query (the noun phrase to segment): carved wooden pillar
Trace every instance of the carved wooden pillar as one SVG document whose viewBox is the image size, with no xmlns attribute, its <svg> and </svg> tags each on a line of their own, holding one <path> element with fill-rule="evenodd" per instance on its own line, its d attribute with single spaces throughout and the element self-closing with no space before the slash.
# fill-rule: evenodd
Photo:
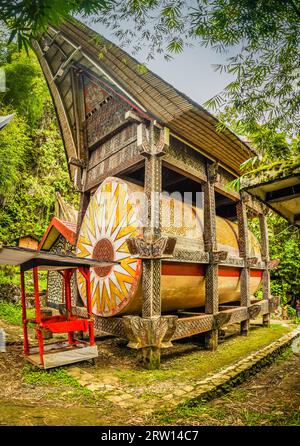
<svg viewBox="0 0 300 446">
<path fill-rule="evenodd" d="M 239 251 L 240 255 L 244 260 L 244 265 L 241 270 L 240 281 L 240 296 L 241 306 L 250 307 L 250 279 L 249 254 L 248 228 L 247 219 L 247 211 L 244 194 L 241 194 L 241 198 L 238 202 L 236 206 L 237 212 L 238 228 L 239 240 Z M 247 336 L 250 322 L 248 318 L 247 320 L 241 322 L 241 334 Z"/>
<path fill-rule="evenodd" d="M 143 290 L 142 317 L 149 330 L 155 329 L 159 324 L 154 323 L 148 324 L 147 319 L 152 321 L 161 319 L 161 257 L 153 255 L 155 245 L 159 242 L 161 234 L 160 219 L 160 196 L 162 189 L 162 162 L 161 158 L 168 143 L 168 135 L 165 130 L 161 130 L 159 141 L 155 141 L 154 128 L 154 124 L 151 122 L 147 138 L 145 125 L 141 124 L 138 129 L 138 145 L 140 152 L 145 158 L 145 172 L 144 189 L 147 199 L 147 224 L 144 230 L 144 241 L 147 245 L 152 253 L 148 258 L 143 257 L 143 265 L 142 286 Z M 160 344 L 154 341 L 153 345 L 145 345 L 142 349 L 142 358 L 144 366 L 151 369 L 159 367 L 160 361 Z M 157 333 L 149 333 L 149 339 L 157 339 Z"/>
<path fill-rule="evenodd" d="M 259 216 L 260 229 L 261 239 L 261 246 L 262 260 L 265 264 L 265 268 L 263 272 L 262 280 L 263 298 L 269 300 L 271 296 L 270 289 L 270 283 L 269 260 L 270 260 L 269 255 L 268 229 L 267 224 L 266 212 L 261 213 Z M 263 315 L 263 325 L 269 327 L 270 325 L 270 313 Z"/>
<path fill-rule="evenodd" d="M 144 229 L 144 239 L 148 242 L 153 243 L 160 238 L 160 195 L 162 187 L 162 167 L 161 154 L 158 154 L 155 149 L 154 132 L 154 127 L 152 123 L 149 132 L 149 151 L 145 153 L 145 170 L 144 191 L 147 197 L 148 213 L 148 225 Z M 155 317 L 161 315 L 161 259 L 150 259 L 148 260 L 143 260 L 143 294 L 142 317 Z"/>
<path fill-rule="evenodd" d="M 205 283 L 206 292 L 205 309 L 205 313 L 214 314 L 218 313 L 219 308 L 218 285 L 218 264 L 215 260 L 214 253 L 217 252 L 216 224 L 216 212 L 214 183 L 216 182 L 217 172 L 218 167 L 216 163 L 207 166 L 207 182 L 203 185 L 204 199 L 204 250 L 209 253 L 209 263 L 206 268 Z M 214 350 L 217 348 L 218 342 L 218 329 L 213 329 L 213 330 L 205 334 L 205 345 L 207 349 Z"/>
</svg>

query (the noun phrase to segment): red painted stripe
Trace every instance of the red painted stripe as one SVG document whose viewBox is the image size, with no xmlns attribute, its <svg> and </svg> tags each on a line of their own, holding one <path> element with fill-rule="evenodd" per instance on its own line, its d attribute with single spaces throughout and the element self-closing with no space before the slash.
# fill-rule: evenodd
<svg viewBox="0 0 300 446">
<path fill-rule="evenodd" d="M 163 262 L 162 265 L 162 275 L 175 276 L 204 276 L 205 272 L 205 267 L 203 264 L 189 263 L 179 263 L 167 262 Z"/>
<path fill-rule="evenodd" d="M 162 262 L 162 275 L 173 276 L 205 276 L 205 264 L 185 263 Z M 218 275 L 222 277 L 240 277 L 241 268 L 229 267 L 223 266 L 219 266 L 218 271 Z M 262 270 L 250 270 L 250 277 L 262 277 Z"/>
</svg>

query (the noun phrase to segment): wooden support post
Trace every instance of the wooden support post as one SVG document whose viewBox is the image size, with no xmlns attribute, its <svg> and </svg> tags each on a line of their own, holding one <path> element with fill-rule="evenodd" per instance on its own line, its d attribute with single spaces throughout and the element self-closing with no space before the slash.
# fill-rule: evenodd
<svg viewBox="0 0 300 446">
<path fill-rule="evenodd" d="M 29 355 L 29 346 L 28 331 L 27 324 L 28 324 L 27 320 L 26 299 L 25 282 L 25 278 L 24 271 L 20 271 L 21 277 L 21 294 L 22 314 L 23 331 L 24 343 L 24 353 L 25 355 Z"/>
<path fill-rule="evenodd" d="M 138 144 L 141 152 L 145 157 L 145 169 L 144 190 L 147 199 L 148 213 L 147 211 L 148 218 L 147 225 L 144 229 L 144 240 L 153 244 L 161 236 L 160 217 L 160 196 L 162 189 L 162 162 L 161 158 L 162 154 L 156 147 L 154 135 L 154 126 L 151 122 L 149 130 L 149 136 L 147 140 L 144 124 L 141 124 L 140 128 L 141 132 L 139 136 Z M 143 259 L 143 270 L 142 283 L 143 291 L 142 318 L 159 318 L 161 315 L 161 259 Z M 145 367 L 150 369 L 159 367 L 160 359 L 160 348 L 148 347 L 143 350 L 143 363 Z"/>
<path fill-rule="evenodd" d="M 213 253 L 217 251 L 216 224 L 216 209 L 214 184 L 216 181 L 218 167 L 216 163 L 207 166 L 207 175 L 208 181 L 203 185 L 204 197 L 204 248 L 209 254 L 209 263 L 206 268 L 205 281 L 206 296 L 205 303 L 205 312 L 209 314 L 214 314 L 218 313 L 219 309 L 218 282 L 218 264 L 214 262 Z M 205 334 L 205 345 L 207 349 L 214 350 L 217 348 L 218 342 L 218 329 L 213 329 L 213 330 Z"/>
<path fill-rule="evenodd" d="M 35 304 L 35 312 L 36 330 L 38 343 L 40 359 L 40 364 L 42 365 L 44 364 L 44 360 L 43 358 L 44 354 L 43 337 L 42 329 L 40 328 L 41 318 L 41 314 L 40 301 L 39 294 L 38 273 L 38 268 L 34 266 L 33 271 L 34 292 Z"/>
<path fill-rule="evenodd" d="M 271 296 L 270 287 L 270 274 L 268 264 L 270 259 L 269 256 L 268 228 L 267 225 L 266 213 L 264 212 L 259 215 L 260 230 L 261 238 L 261 247 L 262 259 L 265 264 L 265 268 L 263 272 L 262 281 L 263 299 L 269 300 Z M 270 313 L 263 315 L 263 326 L 270 327 Z"/>
<path fill-rule="evenodd" d="M 82 192 L 81 194 L 77 221 L 76 232 L 76 238 L 78 239 L 79 234 L 83 219 L 90 201 L 90 193 L 88 192 Z M 78 287 L 76 287 L 75 298 L 76 305 L 81 306 L 83 306 L 82 299 L 81 299 Z"/>
<path fill-rule="evenodd" d="M 240 281 L 240 302 L 241 306 L 250 307 L 250 268 L 248 264 L 249 252 L 248 228 L 247 219 L 247 210 L 246 205 L 244 199 L 244 195 L 242 195 L 236 206 L 238 224 L 239 246 L 239 251 L 240 257 L 244 258 L 244 265 L 241 270 Z M 249 325 L 248 321 L 241 321 L 241 334 L 248 335 Z"/>
<path fill-rule="evenodd" d="M 65 284 L 65 294 L 66 312 L 66 316 L 67 320 L 69 320 L 72 314 L 71 292 L 71 279 L 73 271 L 68 269 L 69 270 L 65 270 L 63 275 Z M 74 337 L 72 332 L 68 332 L 68 340 L 70 345 L 74 345 Z"/>
<path fill-rule="evenodd" d="M 162 164 L 161 157 L 155 152 L 154 129 L 153 123 L 151 123 L 149 133 L 149 151 L 145 153 L 145 173 L 144 190 L 147 198 L 148 206 L 148 219 L 147 226 L 144 230 L 144 239 L 148 242 L 155 242 L 160 236 L 160 196 L 162 185 Z M 142 317 L 156 317 L 161 315 L 161 260 L 157 259 L 143 260 L 143 296 Z"/>
<path fill-rule="evenodd" d="M 95 344 L 94 335 L 94 326 L 92 317 L 92 306 L 91 297 L 90 276 L 90 269 L 87 267 L 84 268 L 86 282 L 86 286 L 87 306 L 87 311 L 89 319 L 89 334 L 90 344 L 91 346 Z"/>
</svg>

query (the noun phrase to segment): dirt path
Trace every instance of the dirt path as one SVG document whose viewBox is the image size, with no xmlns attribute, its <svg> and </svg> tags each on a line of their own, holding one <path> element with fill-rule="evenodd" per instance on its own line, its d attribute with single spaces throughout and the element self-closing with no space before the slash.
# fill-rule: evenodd
<svg viewBox="0 0 300 446">
<path fill-rule="evenodd" d="M 208 402 L 202 402 L 192 405 L 183 405 L 168 413 L 160 413 L 153 417 L 152 422 L 160 424 L 198 425 L 300 425 L 300 354 L 294 354 L 288 349 L 282 357 L 277 359 L 271 366 L 264 368 L 257 374 L 227 394 Z"/>
<path fill-rule="evenodd" d="M 168 396 L 180 392 L 180 386 L 186 386 L 231 363 L 284 334 L 288 328 L 274 325 L 270 330 L 253 326 L 249 337 L 243 339 L 233 331 L 229 332 L 215 353 L 205 351 L 197 342 L 180 342 L 169 352 L 165 352 L 161 370 L 153 371 L 142 370 L 136 362 L 136 353 L 125 347 L 124 342 L 113 339 L 99 340 L 99 357 L 94 365 L 87 363 L 59 369 L 48 372 L 38 371 L 25 364 L 22 354 L 21 328 L 5 325 L 8 336 L 8 344 L 7 353 L 0 353 L 0 425 L 100 425 L 189 424 L 274 424 L 297 423 L 297 411 L 300 405 L 299 388 L 300 377 L 299 356 L 294 355 L 263 370 L 254 378 L 226 395 L 211 402 L 198 404 L 194 406 L 181 406 L 169 412 Z"/>
</svg>

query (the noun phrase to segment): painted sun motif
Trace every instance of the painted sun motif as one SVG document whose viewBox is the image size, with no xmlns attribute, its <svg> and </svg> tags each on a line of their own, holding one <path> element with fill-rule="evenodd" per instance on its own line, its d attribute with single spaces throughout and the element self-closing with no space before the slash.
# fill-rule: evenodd
<svg viewBox="0 0 300 446">
<path fill-rule="evenodd" d="M 93 313 L 100 316 L 112 316 L 125 307 L 136 290 L 136 285 L 141 274 L 141 261 L 130 256 L 126 242 L 128 238 L 142 235 L 134 204 L 131 202 L 127 184 L 115 178 L 107 178 L 97 190 L 91 199 L 82 223 L 77 244 L 77 256 L 99 259 L 119 261 L 121 263 L 110 266 L 91 268 L 91 289 Z M 79 292 L 85 304 L 86 302 L 86 294 L 85 281 L 82 275 L 78 272 L 77 281 Z"/>
</svg>

